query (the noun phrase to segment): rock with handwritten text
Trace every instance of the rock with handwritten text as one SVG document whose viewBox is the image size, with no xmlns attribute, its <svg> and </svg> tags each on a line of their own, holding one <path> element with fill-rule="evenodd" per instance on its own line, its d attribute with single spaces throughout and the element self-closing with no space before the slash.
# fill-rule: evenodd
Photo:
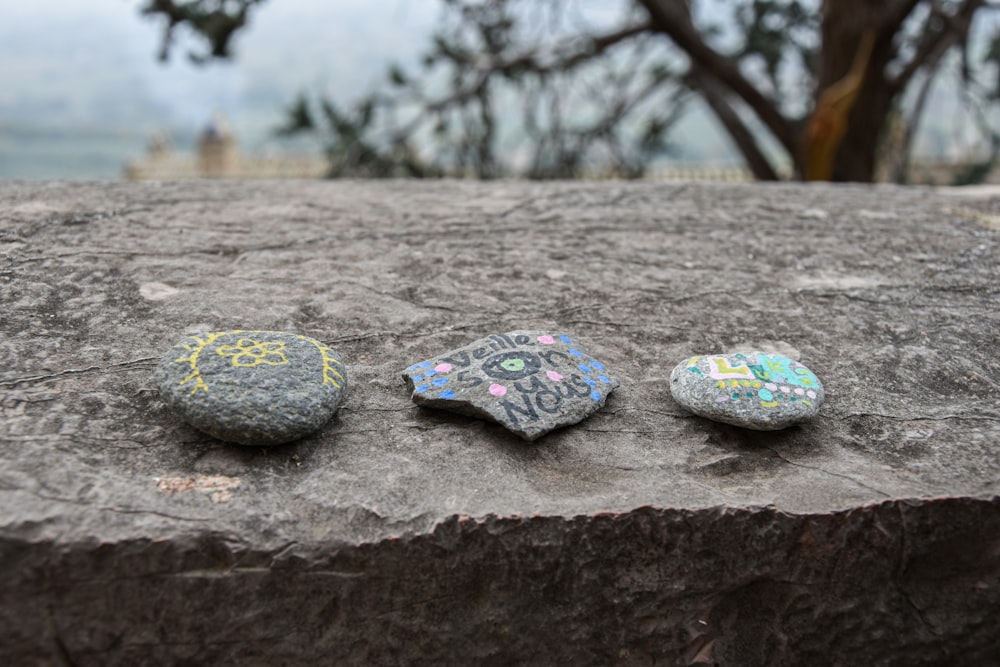
<svg viewBox="0 0 1000 667">
<path fill-rule="evenodd" d="M 816 375 L 805 366 L 785 356 L 760 352 L 751 353 L 692 357 L 675 366 L 670 378 L 670 389 L 677 403 L 694 413 L 703 417 L 755 430 L 777 430 L 811 418 L 817 414 L 824 399 L 824 389 Z"/>
<path fill-rule="evenodd" d="M 608 396 L 620 384 L 605 364 L 587 354 L 576 340 L 568 335 L 541 331 L 516 331 L 503 334 L 492 334 L 463 347 L 412 365 L 402 374 L 417 404 L 451 411 L 497 422 L 524 439 L 534 440 L 555 429 L 581 421 L 603 406 Z"/>
<path fill-rule="evenodd" d="M 284 332 L 235 330 L 194 335 L 182 339 L 163 356 L 155 371 L 154 378 L 163 399 L 191 425 L 222 440 L 245 445 L 274 445 L 298 439 L 320 429 L 333 415 L 347 390 L 347 374 L 341 359 L 322 342 L 302 335 Z"/>
</svg>

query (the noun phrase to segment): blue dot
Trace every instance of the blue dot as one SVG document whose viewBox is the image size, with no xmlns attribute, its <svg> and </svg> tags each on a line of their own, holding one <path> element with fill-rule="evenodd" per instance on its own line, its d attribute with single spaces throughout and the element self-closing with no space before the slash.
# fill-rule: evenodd
<svg viewBox="0 0 1000 667">
<path fill-rule="evenodd" d="M 418 368 L 427 368 L 433 366 L 433 363 L 430 361 L 424 361 L 417 365 Z"/>
<path fill-rule="evenodd" d="M 425 377 L 431 377 L 437 374 L 437 371 L 432 369 L 425 372 Z"/>
<path fill-rule="evenodd" d="M 765 401 L 770 401 L 774 398 L 772 392 L 765 388 L 758 389 L 758 394 L 759 398 Z"/>
<path fill-rule="evenodd" d="M 600 362 L 596 360 L 591 360 L 590 365 L 595 369 L 599 371 L 605 370 L 605 366 Z"/>
<path fill-rule="evenodd" d="M 583 380 L 586 384 L 592 387 L 596 387 L 597 386 L 597 382 L 591 378 L 587 377 L 583 378 Z"/>
<path fill-rule="evenodd" d="M 420 374 L 412 376 L 412 380 L 415 382 L 419 382 L 423 380 L 423 375 Z"/>
<path fill-rule="evenodd" d="M 568 336 L 564 335 L 560 335 L 560 341 L 565 344 L 571 344 L 571 340 Z"/>
<path fill-rule="evenodd" d="M 422 393 L 430 389 L 430 385 L 426 384 L 420 384 L 415 387 L 414 391 L 417 393 Z"/>
<path fill-rule="evenodd" d="M 406 372 L 412 372 L 416 370 L 421 367 L 418 365 L 412 365 L 406 369 Z"/>
<path fill-rule="evenodd" d="M 434 386 L 444 386 L 449 382 L 448 378 L 442 377 L 433 379 L 431 383 Z"/>
<path fill-rule="evenodd" d="M 607 384 L 611 384 L 609 379 L 606 375 L 600 374 L 602 375 L 598 375 L 598 378 L 602 383 Z"/>
<path fill-rule="evenodd" d="M 442 392 L 438 397 L 445 399 L 453 399 L 456 395 L 454 391 L 449 389 Z"/>
<path fill-rule="evenodd" d="M 579 364 L 578 367 L 581 372 L 588 374 L 592 372 L 592 369 L 586 364 Z"/>
<path fill-rule="evenodd" d="M 583 353 L 578 350 L 574 348 L 573 348 L 569 350 L 569 352 L 572 356 L 581 357 L 583 356 Z"/>
<path fill-rule="evenodd" d="M 600 392 L 599 391 L 595 389 L 590 392 L 590 396 L 593 401 L 598 402 L 600 401 L 602 396 Z"/>
</svg>

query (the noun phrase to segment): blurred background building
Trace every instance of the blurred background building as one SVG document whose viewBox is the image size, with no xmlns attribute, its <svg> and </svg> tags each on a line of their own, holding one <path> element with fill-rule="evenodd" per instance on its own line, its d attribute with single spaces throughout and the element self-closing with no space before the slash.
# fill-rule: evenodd
<svg viewBox="0 0 1000 667">
<path fill-rule="evenodd" d="M 259 178 L 321 178 L 326 172 L 327 163 L 320 155 L 287 153 L 247 155 L 241 152 L 237 138 L 224 115 L 216 113 L 198 135 L 193 151 L 175 151 L 168 134 L 160 130 L 151 136 L 144 156 L 128 161 L 124 169 L 124 177 L 129 180 L 182 180 L 198 178 L 254 179 Z"/>
</svg>

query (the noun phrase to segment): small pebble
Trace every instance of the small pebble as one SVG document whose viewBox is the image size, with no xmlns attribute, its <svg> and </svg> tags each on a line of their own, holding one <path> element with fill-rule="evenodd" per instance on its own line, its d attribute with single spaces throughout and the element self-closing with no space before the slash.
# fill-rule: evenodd
<svg viewBox="0 0 1000 667">
<path fill-rule="evenodd" d="M 293 441 L 316 431 L 330 419 L 340 404 L 348 386 L 347 375 L 343 362 L 331 349 L 318 340 L 288 332 L 235 330 L 187 336 L 163 355 L 153 375 L 162 398 L 191 425 L 221 440 L 246 445 L 271 445 Z"/>
<path fill-rule="evenodd" d="M 577 340 L 564 334 L 541 331 L 516 331 L 503 334 L 493 334 L 462 347 L 410 366 L 402 373 L 415 403 L 497 422 L 524 439 L 534 440 L 557 428 L 579 422 L 603 406 L 610 392 L 619 386 L 619 381 L 604 364 L 585 353 Z"/>
<path fill-rule="evenodd" d="M 779 430 L 817 415 L 824 398 L 824 390 L 818 377 L 805 366 L 785 356 L 758 352 L 726 355 L 698 356 L 687 359 L 673 369 L 670 379 L 671 393 L 678 404 L 696 414 L 706 418 L 755 430 Z"/>
</svg>

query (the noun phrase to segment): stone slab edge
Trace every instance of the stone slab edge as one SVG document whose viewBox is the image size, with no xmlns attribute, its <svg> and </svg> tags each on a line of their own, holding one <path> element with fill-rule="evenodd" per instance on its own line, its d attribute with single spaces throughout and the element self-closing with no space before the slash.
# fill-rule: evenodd
<svg viewBox="0 0 1000 667">
<path fill-rule="evenodd" d="M 195 661 L 258 665 L 320 660 L 339 663 L 544 662 L 658 664 L 821 664 L 835 655 L 843 664 L 995 664 L 1000 658 L 995 612 L 1000 605 L 1000 497 L 897 500 L 831 513 L 789 514 L 771 507 L 683 510 L 642 507 L 630 512 L 571 517 L 451 517 L 424 533 L 352 545 L 290 544 L 264 550 L 228 535 L 188 533 L 167 539 L 64 543 L 0 537 L 0 656 L 6 664 L 106 665 Z"/>
</svg>

